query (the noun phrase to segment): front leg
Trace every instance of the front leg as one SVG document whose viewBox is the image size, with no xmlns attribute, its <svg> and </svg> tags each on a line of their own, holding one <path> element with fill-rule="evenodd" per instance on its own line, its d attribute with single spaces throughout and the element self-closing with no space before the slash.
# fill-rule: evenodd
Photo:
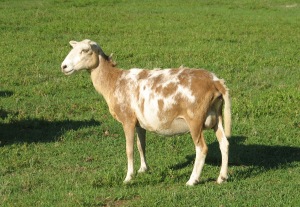
<svg viewBox="0 0 300 207">
<path fill-rule="evenodd" d="M 146 130 L 138 126 L 136 127 L 137 135 L 137 144 L 140 156 L 140 160 L 141 164 L 140 169 L 138 171 L 139 173 L 143 173 L 143 172 L 147 171 L 148 168 L 146 162 L 146 150 L 145 152 L 146 144 Z"/>
<path fill-rule="evenodd" d="M 126 139 L 126 150 L 128 165 L 127 173 L 126 177 L 124 181 L 124 183 L 128 183 L 132 178 L 134 174 L 134 163 L 133 159 L 134 149 L 134 133 L 135 125 L 125 124 L 123 124 L 123 127 Z"/>
</svg>

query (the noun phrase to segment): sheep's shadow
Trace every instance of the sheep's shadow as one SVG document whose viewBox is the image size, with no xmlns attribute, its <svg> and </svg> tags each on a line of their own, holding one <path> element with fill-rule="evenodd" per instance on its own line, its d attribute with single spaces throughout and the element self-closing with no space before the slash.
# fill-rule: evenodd
<svg viewBox="0 0 300 207">
<path fill-rule="evenodd" d="M 291 167 L 293 162 L 300 162 L 300 148 L 296 147 L 284 146 L 278 146 L 256 145 L 257 144 L 250 145 L 244 145 L 243 142 L 247 137 L 240 136 L 230 137 L 229 141 L 230 143 L 229 166 L 236 166 L 247 167 L 243 168 L 237 172 L 241 178 L 246 178 L 254 175 L 255 174 L 267 171 L 271 169 L 275 169 L 279 167 L 283 168 L 286 167 Z M 217 166 L 220 166 L 221 162 L 221 155 L 219 147 L 219 143 L 217 141 L 208 145 L 209 151 L 206 160 L 206 164 Z M 178 170 L 186 167 L 194 163 L 195 158 L 195 154 L 190 154 L 192 155 L 187 155 L 185 161 L 169 167 L 174 170 Z"/>
<path fill-rule="evenodd" d="M 49 142 L 56 141 L 65 133 L 70 130 L 76 130 L 87 127 L 96 126 L 102 124 L 99 122 L 94 120 L 78 121 L 73 120 L 53 121 L 49 121 L 41 119 L 26 119 L 24 120 L 11 121 L 10 123 L 0 123 L 0 146 L 8 145 L 16 143 L 28 143 Z M 0 112 L 1 116 L 10 113 L 2 110 Z"/>
<path fill-rule="evenodd" d="M 13 92 L 11 91 L 3 90 L 5 91 L 0 91 L 0 96 L 1 98 L 5 98 L 9 97 L 13 95 Z M 6 111 L 0 108 L 0 117 L 1 119 L 5 119 L 8 115 L 9 113 Z"/>
<path fill-rule="evenodd" d="M 11 91 L 3 90 L 5 91 L 0 91 L 0 97 L 9 97 L 13 95 L 13 92 Z"/>
</svg>

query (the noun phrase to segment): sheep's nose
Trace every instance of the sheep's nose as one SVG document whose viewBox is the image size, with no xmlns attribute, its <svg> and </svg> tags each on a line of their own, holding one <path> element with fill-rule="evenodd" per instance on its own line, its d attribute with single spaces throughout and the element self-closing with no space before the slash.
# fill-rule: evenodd
<svg viewBox="0 0 300 207">
<path fill-rule="evenodd" d="M 66 69 L 67 67 L 67 65 L 62 65 L 61 67 L 62 69 Z"/>
</svg>

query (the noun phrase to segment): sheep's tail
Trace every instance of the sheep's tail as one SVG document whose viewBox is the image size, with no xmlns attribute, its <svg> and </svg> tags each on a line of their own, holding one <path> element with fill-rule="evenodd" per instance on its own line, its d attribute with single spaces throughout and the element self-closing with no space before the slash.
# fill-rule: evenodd
<svg viewBox="0 0 300 207">
<path fill-rule="evenodd" d="M 215 81 L 216 85 L 215 85 L 220 93 L 222 94 L 222 97 L 224 101 L 224 111 L 223 115 L 224 119 L 224 127 L 225 135 L 228 139 L 231 135 L 231 101 L 229 93 L 229 89 L 226 87 L 225 82 L 223 79 L 219 79 L 214 76 Z"/>
<path fill-rule="evenodd" d="M 231 102 L 229 92 L 229 90 L 225 87 L 226 89 L 226 90 L 225 94 L 222 95 L 224 100 L 224 125 L 225 135 L 227 138 L 231 137 Z M 226 86 L 224 84 L 222 85 Z"/>
</svg>

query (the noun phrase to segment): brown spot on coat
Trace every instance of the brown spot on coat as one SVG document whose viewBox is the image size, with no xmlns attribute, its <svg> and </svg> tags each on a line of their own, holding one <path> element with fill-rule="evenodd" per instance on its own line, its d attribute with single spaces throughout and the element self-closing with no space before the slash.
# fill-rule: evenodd
<svg viewBox="0 0 300 207">
<path fill-rule="evenodd" d="M 162 89 L 162 95 L 165 97 L 167 97 L 175 93 L 178 87 L 177 84 L 173 83 L 169 83 L 167 86 Z"/>
<path fill-rule="evenodd" d="M 142 99 L 139 106 L 140 109 L 142 114 L 144 113 L 144 107 L 145 99 Z"/>
<path fill-rule="evenodd" d="M 151 90 L 155 89 L 162 81 L 163 79 L 163 75 L 161 74 L 157 76 L 158 77 L 153 78 L 153 81 L 152 85 Z"/>
<path fill-rule="evenodd" d="M 137 78 L 138 80 L 142 79 L 146 79 L 149 75 L 149 71 L 145 70 L 141 70 L 143 71 L 139 73 Z"/>
<path fill-rule="evenodd" d="M 161 85 L 155 88 L 155 93 L 160 94 L 161 93 L 163 88 L 162 87 Z"/>
<path fill-rule="evenodd" d="M 164 101 L 161 99 L 159 99 L 158 102 L 159 111 L 161 111 L 162 113 L 164 105 Z"/>
</svg>

